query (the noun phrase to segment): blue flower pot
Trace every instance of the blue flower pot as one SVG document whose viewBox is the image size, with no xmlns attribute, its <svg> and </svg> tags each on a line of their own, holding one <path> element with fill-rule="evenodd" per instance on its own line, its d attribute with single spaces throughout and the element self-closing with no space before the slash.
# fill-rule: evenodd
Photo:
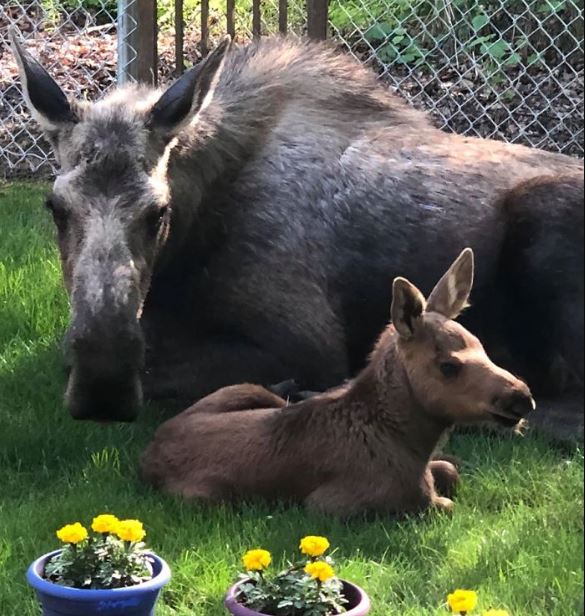
<svg viewBox="0 0 585 616">
<path fill-rule="evenodd" d="M 164 560 L 153 554 L 153 577 L 150 581 L 131 587 L 109 590 L 87 590 L 64 587 L 53 583 L 43 578 L 46 563 L 61 550 L 57 550 L 41 557 L 32 564 L 27 573 L 27 581 L 35 590 L 43 610 L 43 616 L 153 616 L 155 612 L 155 606 L 161 590 L 170 580 L 171 575 L 169 567 Z"/>
</svg>

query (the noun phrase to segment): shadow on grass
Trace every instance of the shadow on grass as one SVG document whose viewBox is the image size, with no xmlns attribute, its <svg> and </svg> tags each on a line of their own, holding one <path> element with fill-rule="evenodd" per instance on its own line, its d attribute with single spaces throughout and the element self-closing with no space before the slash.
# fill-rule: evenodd
<svg viewBox="0 0 585 616">
<path fill-rule="evenodd" d="M 5 366 L 0 373 L 0 405 L 3 421 L 3 430 L 0 439 L 4 446 L 0 455 L 12 465 L 18 463 L 19 469 L 28 466 L 32 467 L 40 462 L 50 468 L 57 469 L 65 465 L 73 466 L 83 461 L 88 449 L 93 451 L 111 447 L 145 445 L 157 425 L 163 421 L 164 416 L 153 407 L 148 407 L 143 410 L 139 421 L 134 424 L 100 424 L 89 422 L 77 422 L 71 418 L 63 403 L 63 394 L 65 390 L 67 377 L 58 345 L 54 344 L 22 354 L 11 366 Z"/>
</svg>

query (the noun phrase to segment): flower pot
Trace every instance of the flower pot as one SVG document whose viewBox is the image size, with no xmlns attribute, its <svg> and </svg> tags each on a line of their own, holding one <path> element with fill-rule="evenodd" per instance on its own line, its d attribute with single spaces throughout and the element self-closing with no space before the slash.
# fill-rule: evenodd
<svg viewBox="0 0 585 616">
<path fill-rule="evenodd" d="M 367 594 L 359 587 L 347 581 L 342 581 L 343 585 L 343 594 L 348 601 L 347 610 L 342 616 L 364 616 L 370 612 L 371 608 L 371 603 Z M 237 596 L 240 585 L 244 582 L 240 582 L 232 587 L 228 592 L 225 602 L 226 609 L 234 616 L 269 616 L 253 610 L 245 606 L 238 602 Z"/>
<path fill-rule="evenodd" d="M 154 560 L 153 567 L 153 578 L 147 582 L 135 586 L 109 590 L 87 590 L 64 587 L 46 580 L 43 576 L 46 563 L 61 550 L 57 550 L 41 557 L 32 564 L 27 573 L 27 581 L 35 590 L 42 607 L 44 616 L 153 616 L 155 612 L 155 606 L 161 590 L 169 581 L 171 576 L 170 570 L 166 562 L 154 554 L 150 554 Z"/>
</svg>

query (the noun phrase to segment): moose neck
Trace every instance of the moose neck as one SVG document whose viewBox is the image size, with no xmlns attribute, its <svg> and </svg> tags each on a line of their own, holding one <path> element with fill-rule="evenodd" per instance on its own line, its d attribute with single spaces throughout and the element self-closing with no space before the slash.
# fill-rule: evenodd
<svg viewBox="0 0 585 616">
<path fill-rule="evenodd" d="M 219 90 L 209 105 L 201 111 L 168 147 L 167 181 L 170 189 L 171 204 L 176 220 L 175 225 L 179 242 L 189 237 L 189 243 L 193 242 L 193 232 L 199 229 L 202 241 L 208 241 L 213 232 L 208 228 L 211 221 L 221 219 L 220 210 L 229 187 L 249 160 L 253 157 L 276 121 L 279 110 L 278 105 L 274 105 L 274 96 L 265 90 L 262 96 L 242 92 L 235 94 Z M 205 224 L 200 224 L 203 217 Z"/>
<path fill-rule="evenodd" d="M 357 377 L 346 395 L 363 401 L 358 407 L 361 411 L 369 414 L 369 421 L 379 424 L 380 434 L 385 434 L 395 448 L 397 435 L 400 444 L 426 463 L 432 456 L 446 431 L 450 429 L 451 424 L 428 413 L 418 401 L 412 389 L 398 349 L 398 335 L 391 327 L 382 336 L 366 369 Z"/>
</svg>

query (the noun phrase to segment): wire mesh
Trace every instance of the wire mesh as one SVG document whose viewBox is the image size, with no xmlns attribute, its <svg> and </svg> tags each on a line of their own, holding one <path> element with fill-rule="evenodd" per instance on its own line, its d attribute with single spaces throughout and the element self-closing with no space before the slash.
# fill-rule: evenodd
<svg viewBox="0 0 585 616">
<path fill-rule="evenodd" d="M 28 51 L 38 58 L 59 83 L 67 94 L 74 97 L 91 99 L 115 86 L 117 65 L 116 40 L 116 5 L 109 0 L 69 0 L 63 1 L 7 0 L 0 7 L 0 177 L 33 177 L 50 175 L 55 169 L 51 150 L 25 107 L 17 70 L 9 49 L 8 34 L 11 27 L 16 28 Z"/>
<path fill-rule="evenodd" d="M 578 0 L 435 0 L 333 0 L 330 7 L 330 17 L 333 33 L 343 47 L 361 61 L 373 66 L 384 80 L 419 107 L 430 110 L 439 126 L 465 134 L 499 139 L 579 156 L 583 155 L 583 9 Z"/>
<path fill-rule="evenodd" d="M 343 0 L 330 0 L 330 33 L 340 47 L 377 71 L 382 80 L 418 107 L 430 110 L 439 126 L 465 134 L 496 138 L 583 157 L 583 9 L 578 0 Z M 129 67 L 138 59 L 135 44 L 137 0 L 1 0 L 0 15 L 0 178 L 37 177 L 53 175 L 55 168 L 50 149 L 25 109 L 16 68 L 8 48 L 8 28 L 17 27 L 28 49 L 39 58 L 69 95 L 93 100 L 121 82 L 131 80 Z M 163 82 L 174 77 L 173 0 L 159 0 L 159 76 Z M 185 57 L 187 66 L 201 58 L 200 39 L 201 14 L 199 0 L 185 0 Z M 235 0 L 234 23 L 238 41 L 244 42 L 252 38 L 252 0 Z M 210 0 L 208 25 L 211 39 L 225 34 L 227 0 Z M 306 32 L 306 6 L 304 0 L 288 0 L 288 31 L 301 35 Z M 262 34 L 279 32 L 279 0 L 262 1 Z"/>
</svg>

